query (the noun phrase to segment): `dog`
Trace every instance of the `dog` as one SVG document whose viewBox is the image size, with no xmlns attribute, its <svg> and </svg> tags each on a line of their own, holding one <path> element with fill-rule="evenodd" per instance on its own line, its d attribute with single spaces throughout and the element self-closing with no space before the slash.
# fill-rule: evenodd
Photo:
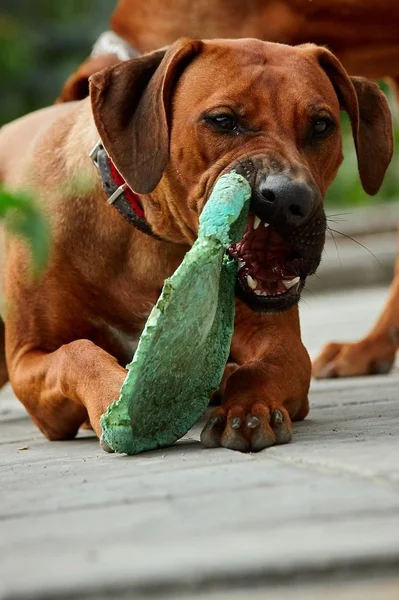
<svg viewBox="0 0 399 600">
<path fill-rule="evenodd" d="M 89 74 L 110 60 L 124 60 L 127 52 L 144 52 L 171 43 L 180 36 L 201 37 L 254 37 L 269 41 L 296 44 L 310 42 L 325 45 L 337 55 L 349 74 L 361 76 L 376 80 L 387 78 L 399 96 L 399 4 L 388 0 L 347 0 L 343 1 L 317 0 L 302 3 L 295 0 L 255 0 L 250 3 L 244 3 L 237 0 L 176 0 L 172 3 L 161 0 L 119 0 L 111 21 L 112 32 L 104 34 L 96 45 L 94 56 L 88 59 L 80 69 L 70 77 L 61 93 L 59 102 L 84 97 L 88 92 L 87 80 Z M 327 345 L 313 364 L 313 373 L 316 378 L 385 373 L 391 370 L 399 344 L 397 309 L 399 305 L 399 259 L 389 298 L 382 315 L 366 338 L 356 343 L 335 343 Z"/>
<path fill-rule="evenodd" d="M 7 312 L 4 316 L 7 371 L 13 390 L 48 440 L 71 439 L 88 419 L 97 436 L 101 436 L 100 417 L 119 394 L 131 355 L 127 341 L 140 332 L 166 278 L 172 274 L 196 238 L 200 213 L 218 177 L 234 169 L 248 179 L 252 190 L 250 213 L 242 241 L 234 250 L 238 262 L 236 316 L 230 357 L 236 365 L 227 369 L 222 405 L 213 409 L 200 438 L 206 447 L 222 446 L 239 451 L 258 451 L 269 446 L 290 441 L 293 421 L 306 417 L 312 364 L 301 340 L 297 305 L 307 277 L 317 269 L 324 245 L 326 222 L 322 200 L 342 161 L 340 110 L 346 110 L 351 121 L 361 181 L 366 192 L 373 194 L 379 189 L 393 152 L 392 123 L 388 103 L 376 84 L 362 78 L 351 78 L 329 50 L 310 44 L 294 47 L 251 39 L 202 41 L 183 39 L 166 48 L 112 66 L 91 76 L 89 99 L 48 107 L 5 126 L 0 134 L 0 160 L 3 184 L 13 190 L 28 190 L 38 198 L 51 226 L 51 257 L 40 281 L 31 276 L 28 250 L 20 239 L 8 236 L 2 252 Z"/>
</svg>

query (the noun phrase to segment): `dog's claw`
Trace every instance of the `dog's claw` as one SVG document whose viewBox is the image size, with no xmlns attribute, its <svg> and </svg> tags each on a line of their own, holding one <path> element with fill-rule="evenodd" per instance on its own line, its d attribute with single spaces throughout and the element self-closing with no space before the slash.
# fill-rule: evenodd
<svg viewBox="0 0 399 600">
<path fill-rule="evenodd" d="M 210 419 L 204 427 L 202 431 L 200 436 L 201 442 L 205 447 L 210 448 L 215 448 L 220 446 L 220 436 L 223 429 L 223 425 L 224 421 L 221 416 L 217 416 Z"/>
<path fill-rule="evenodd" d="M 293 433 L 292 426 L 285 421 L 283 413 L 279 410 L 275 410 L 272 414 L 271 420 L 271 424 L 275 435 L 277 444 L 285 444 L 291 441 Z"/>
<path fill-rule="evenodd" d="M 114 453 L 114 450 L 103 440 L 100 441 L 100 446 L 105 452 L 110 453 Z"/>
<path fill-rule="evenodd" d="M 222 417 L 218 416 L 211 419 L 210 420 L 206 426 L 212 428 L 218 425 L 221 425 L 223 421 Z"/>
<path fill-rule="evenodd" d="M 247 418 L 247 426 L 252 429 L 258 428 L 261 422 L 259 418 L 249 415 Z"/>
<path fill-rule="evenodd" d="M 241 427 L 242 421 L 240 417 L 234 417 L 231 421 L 231 428 L 234 429 L 238 429 Z"/>
<path fill-rule="evenodd" d="M 289 415 L 284 407 L 272 410 L 262 404 L 254 403 L 251 408 L 246 409 L 241 406 L 234 407 L 234 412 L 222 407 L 216 410 L 205 426 L 201 434 L 201 442 L 208 448 L 224 447 L 233 450 L 244 452 L 258 452 L 273 445 L 287 443 L 291 440 L 293 433 L 292 425 Z"/>
<path fill-rule="evenodd" d="M 284 417 L 281 411 L 280 410 L 276 410 L 272 413 L 271 422 L 272 426 L 276 425 L 280 425 L 283 423 L 284 419 Z"/>
</svg>

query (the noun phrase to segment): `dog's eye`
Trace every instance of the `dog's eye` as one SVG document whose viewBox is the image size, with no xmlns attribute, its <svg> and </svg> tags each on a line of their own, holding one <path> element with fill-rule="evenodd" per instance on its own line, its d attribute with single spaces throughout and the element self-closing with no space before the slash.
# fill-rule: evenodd
<svg viewBox="0 0 399 600">
<path fill-rule="evenodd" d="M 330 120 L 325 118 L 326 119 L 319 119 L 313 123 L 313 133 L 317 136 L 321 136 L 327 133 L 327 132 L 330 128 L 332 124 Z"/>
<path fill-rule="evenodd" d="M 223 131 L 234 132 L 239 132 L 239 126 L 236 120 L 232 115 L 226 114 L 219 114 L 217 115 L 208 115 L 205 117 L 207 122 L 208 122 L 216 128 Z"/>
</svg>

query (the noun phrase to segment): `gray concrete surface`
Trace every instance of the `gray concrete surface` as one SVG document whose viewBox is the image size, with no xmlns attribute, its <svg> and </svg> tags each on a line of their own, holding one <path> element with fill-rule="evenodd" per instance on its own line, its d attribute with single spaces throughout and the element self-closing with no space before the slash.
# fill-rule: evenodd
<svg viewBox="0 0 399 600">
<path fill-rule="evenodd" d="M 392 280 L 397 249 L 397 233 L 393 232 L 377 233 L 349 238 L 334 233 L 334 238 L 328 235 L 321 263 L 316 276 L 308 279 L 307 288 L 314 293 L 321 293 L 333 291 L 340 288 L 349 289 L 387 284 Z"/>
<path fill-rule="evenodd" d="M 0 599 L 79 598 L 136 598 L 233 600 L 333 598 L 344 599 L 399 598 L 399 386 L 398 371 L 390 376 L 314 383 L 311 395 L 312 412 L 307 421 L 297 424 L 293 443 L 246 456 L 223 449 L 205 450 L 198 443 L 199 425 L 174 447 L 132 458 L 105 454 L 87 432 L 74 442 L 50 443 L 43 439 L 7 388 L 0 395 Z M 373 289 L 317 296 L 309 294 L 301 305 L 304 338 L 313 355 L 327 339 L 355 339 L 364 334 L 383 305 L 387 290 Z"/>
<path fill-rule="evenodd" d="M 370 203 L 365 205 L 351 206 L 335 205 L 337 206 L 326 205 L 326 213 L 329 225 L 333 228 L 341 231 L 348 235 L 356 237 L 379 233 L 396 232 L 399 221 L 399 201 L 392 201 L 388 203 L 380 203 L 373 198 L 370 198 Z"/>
<path fill-rule="evenodd" d="M 327 221 L 331 231 L 327 233 L 326 244 L 321 265 L 318 271 L 318 276 L 310 279 L 308 283 L 309 289 L 315 292 L 333 291 L 339 287 L 353 288 L 388 284 L 392 278 L 397 249 L 397 225 L 399 221 L 399 202 L 393 202 L 385 204 L 371 204 L 367 206 L 355 207 L 326 207 Z"/>
</svg>

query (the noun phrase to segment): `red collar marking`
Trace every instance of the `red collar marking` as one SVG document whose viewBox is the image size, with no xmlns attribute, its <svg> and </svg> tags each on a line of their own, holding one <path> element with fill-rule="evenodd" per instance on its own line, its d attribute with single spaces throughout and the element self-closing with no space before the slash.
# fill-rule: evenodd
<svg viewBox="0 0 399 600">
<path fill-rule="evenodd" d="M 140 196 L 134 192 L 131 188 L 127 186 L 124 191 L 124 195 L 130 204 L 133 210 L 136 212 L 138 216 L 144 218 L 144 211 L 141 203 Z M 112 177 L 115 183 L 118 188 L 127 182 L 125 181 L 116 168 L 113 162 L 109 156 L 108 157 Z"/>
</svg>

